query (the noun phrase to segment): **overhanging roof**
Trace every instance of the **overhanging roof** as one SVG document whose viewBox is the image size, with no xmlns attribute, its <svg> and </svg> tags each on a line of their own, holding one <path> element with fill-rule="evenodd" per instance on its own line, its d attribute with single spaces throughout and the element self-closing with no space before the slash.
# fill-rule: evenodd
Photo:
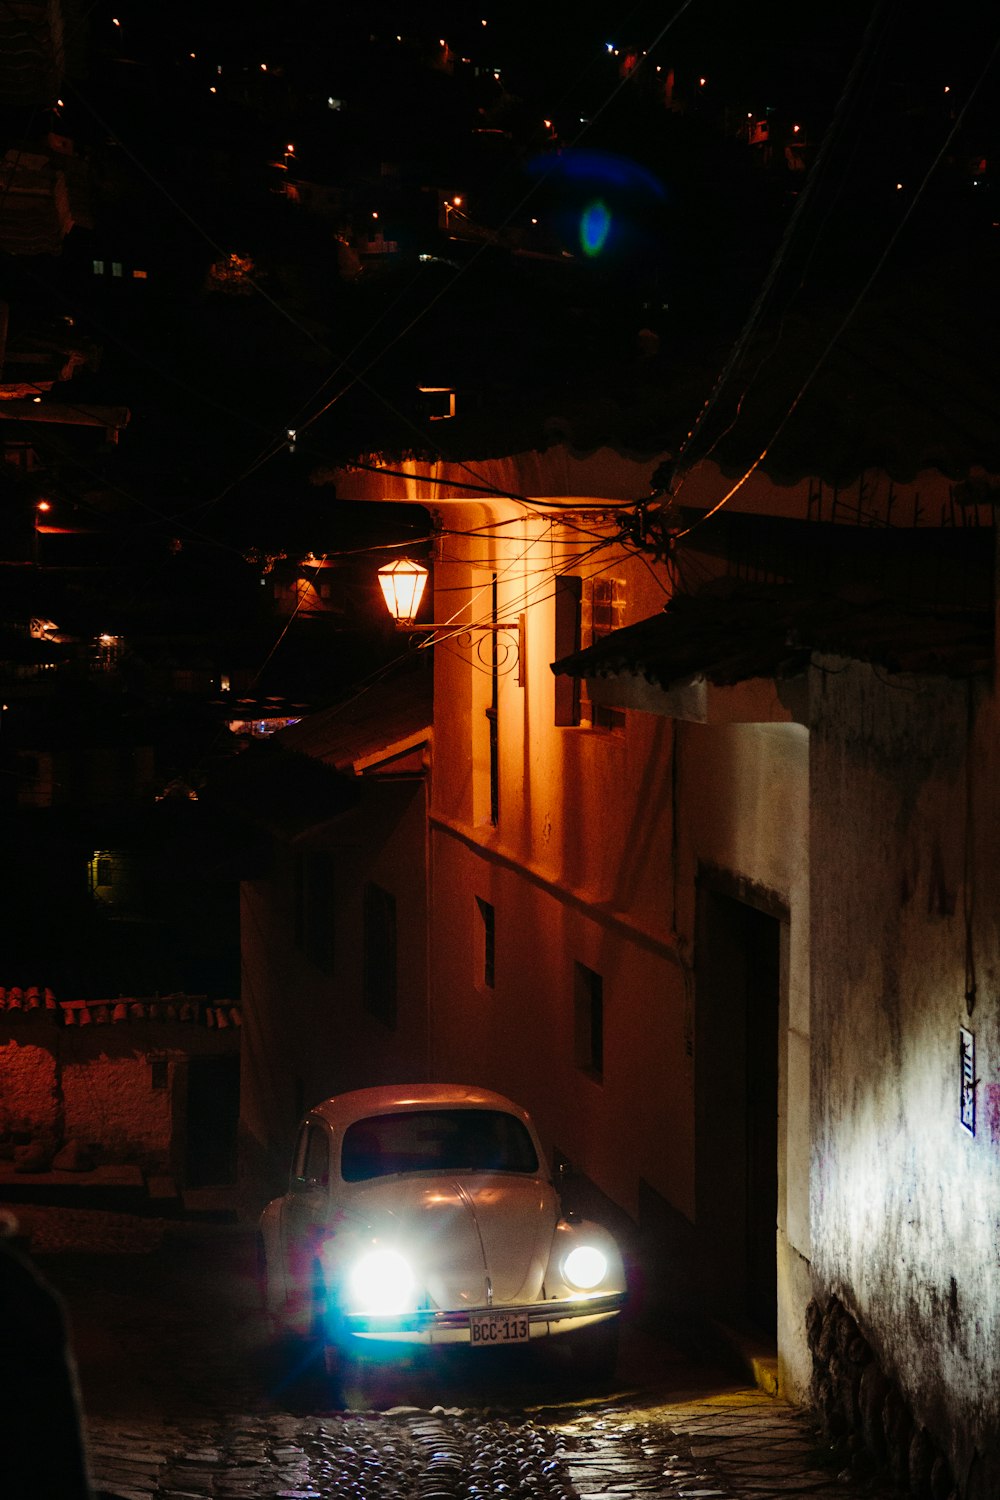
<svg viewBox="0 0 1000 1500">
<path fill-rule="evenodd" d="M 429 672 L 421 670 L 375 684 L 343 702 L 309 715 L 279 734 L 282 746 L 308 756 L 347 775 L 359 775 L 380 770 L 401 769 L 405 760 L 429 740 L 432 721 L 432 684 Z"/>
<path fill-rule="evenodd" d="M 805 680 L 814 652 L 869 662 L 889 672 L 969 677 L 990 672 L 993 665 L 993 611 L 954 607 L 909 608 L 885 599 L 807 594 L 791 585 L 746 587 L 728 579 L 696 595 L 675 595 L 662 613 L 612 633 L 591 646 L 552 663 L 552 672 L 587 679 L 594 700 L 653 710 L 703 722 L 793 721 L 803 717 Z"/>
</svg>

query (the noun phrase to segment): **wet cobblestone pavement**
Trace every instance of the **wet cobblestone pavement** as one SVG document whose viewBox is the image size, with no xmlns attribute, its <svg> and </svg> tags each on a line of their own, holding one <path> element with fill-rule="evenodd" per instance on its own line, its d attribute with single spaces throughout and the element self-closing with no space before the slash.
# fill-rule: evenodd
<svg viewBox="0 0 1000 1500">
<path fill-rule="evenodd" d="M 95 1483 L 103 1493 L 124 1500 L 197 1500 L 219 1496 L 322 1500 L 595 1500 L 599 1497 L 648 1497 L 652 1500 L 793 1500 L 797 1496 L 850 1500 L 865 1492 L 819 1464 L 807 1419 L 795 1409 L 753 1390 L 741 1390 L 663 1406 L 589 1411 L 555 1419 L 499 1417 L 485 1412 L 407 1409 L 303 1418 L 285 1414 L 232 1419 L 226 1423 L 181 1424 L 157 1430 L 97 1423 L 91 1428 L 91 1459 Z"/>
<path fill-rule="evenodd" d="M 235 1229 L 129 1220 L 130 1216 L 34 1209 L 23 1214 L 39 1266 L 61 1292 L 69 1310 L 81 1377 L 89 1459 L 96 1496 L 125 1500 L 209 1500 L 260 1496 L 270 1500 L 626 1500 L 859 1500 L 874 1493 L 868 1482 L 840 1473 L 819 1447 L 807 1414 L 719 1371 L 693 1364 L 661 1337 L 627 1327 L 617 1384 L 596 1391 L 573 1383 L 570 1367 L 556 1358 L 483 1364 L 481 1357 L 359 1367 L 341 1387 L 329 1386 L 316 1362 L 295 1365 L 267 1353 L 253 1274 L 253 1236 Z"/>
</svg>

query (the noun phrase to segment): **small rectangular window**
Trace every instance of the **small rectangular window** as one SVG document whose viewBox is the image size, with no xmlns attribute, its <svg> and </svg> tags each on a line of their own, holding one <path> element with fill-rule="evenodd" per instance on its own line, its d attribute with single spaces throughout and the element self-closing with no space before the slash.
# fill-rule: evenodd
<svg viewBox="0 0 1000 1500">
<path fill-rule="evenodd" d="M 476 896 L 476 902 L 480 919 L 479 929 L 480 935 L 480 950 L 481 962 L 479 968 L 482 986 L 493 989 L 495 982 L 495 910 L 492 904 Z"/>
<path fill-rule="evenodd" d="M 111 266 L 113 278 L 121 279 L 123 272 L 123 267 L 121 262 L 113 261 Z"/>
<path fill-rule="evenodd" d="M 603 1078 L 604 1062 L 604 1017 L 603 976 L 582 964 L 576 962 L 574 972 L 574 1044 L 576 1065 L 599 1081 Z"/>
<path fill-rule="evenodd" d="M 93 270 L 93 274 L 99 276 L 104 274 L 105 266 L 103 259 L 93 259 L 92 264 Z"/>
<path fill-rule="evenodd" d="M 370 882 L 365 888 L 364 901 L 364 1004 L 367 1011 L 388 1027 L 395 1028 L 397 1012 L 396 910 L 395 895 Z"/>
<path fill-rule="evenodd" d="M 147 271 L 143 269 L 133 269 L 132 274 L 133 279 L 142 280 L 147 279 L 148 275 Z"/>
</svg>

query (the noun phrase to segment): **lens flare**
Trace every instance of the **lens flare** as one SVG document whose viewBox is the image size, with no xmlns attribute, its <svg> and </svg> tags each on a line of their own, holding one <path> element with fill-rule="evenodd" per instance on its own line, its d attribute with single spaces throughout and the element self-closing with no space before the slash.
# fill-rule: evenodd
<svg viewBox="0 0 1000 1500">
<path fill-rule="evenodd" d="M 604 248 L 611 230 L 612 223 L 611 214 L 603 201 L 595 200 L 584 209 L 580 221 L 580 243 L 585 256 L 592 258 L 598 256 Z"/>
</svg>

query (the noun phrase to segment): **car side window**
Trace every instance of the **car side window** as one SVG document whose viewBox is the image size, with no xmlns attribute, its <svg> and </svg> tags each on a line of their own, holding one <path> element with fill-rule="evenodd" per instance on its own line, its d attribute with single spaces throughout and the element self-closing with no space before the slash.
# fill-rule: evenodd
<svg viewBox="0 0 1000 1500">
<path fill-rule="evenodd" d="M 299 1181 L 312 1181 L 324 1186 L 328 1185 L 329 1177 L 329 1152 L 326 1134 L 322 1127 L 314 1123 L 309 1123 L 304 1126 L 297 1143 L 294 1160 L 293 1177 Z"/>
</svg>

